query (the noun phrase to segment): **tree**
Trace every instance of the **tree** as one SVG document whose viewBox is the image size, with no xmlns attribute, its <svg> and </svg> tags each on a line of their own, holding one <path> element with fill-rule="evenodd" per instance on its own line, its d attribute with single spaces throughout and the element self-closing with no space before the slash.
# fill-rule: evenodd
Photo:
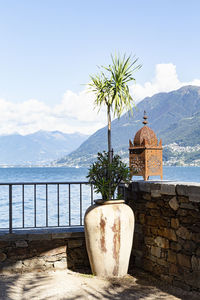
<svg viewBox="0 0 200 300">
<path fill-rule="evenodd" d="M 111 113 L 119 118 L 124 110 L 130 110 L 132 113 L 132 108 L 133 100 L 130 94 L 128 85 L 131 81 L 135 81 L 135 78 L 131 74 L 142 66 L 137 64 L 138 58 L 132 60 L 131 56 L 124 55 L 123 58 L 111 55 L 112 64 L 107 67 L 102 66 L 100 74 L 94 76 L 90 76 L 91 82 L 89 85 L 90 90 L 95 94 L 95 105 L 100 108 L 105 104 L 107 108 L 108 132 L 107 136 L 108 138 L 108 153 L 103 153 L 105 154 L 98 153 L 98 160 L 90 168 L 88 177 L 90 182 L 95 181 L 95 185 L 97 189 L 103 191 L 102 194 L 103 198 L 111 199 L 115 189 L 120 184 L 115 185 L 115 179 L 121 178 L 126 180 L 128 175 L 125 165 L 121 163 L 119 157 L 114 157 L 114 162 L 116 159 L 117 164 L 112 163 L 113 159 L 113 153 L 111 141 Z M 101 179 L 99 182 L 99 174 L 101 173 Z M 100 172 L 100 168 L 102 168 L 102 172 Z"/>
<path fill-rule="evenodd" d="M 130 94 L 128 83 L 136 80 L 132 75 L 133 72 L 139 69 L 142 65 L 137 65 L 138 58 L 132 60 L 131 56 L 126 57 L 125 54 L 122 59 L 119 55 L 114 57 L 111 55 L 112 64 L 107 67 L 102 66 L 100 74 L 90 76 L 91 82 L 89 85 L 90 90 L 96 95 L 95 104 L 100 109 L 104 105 L 108 106 L 107 107 L 108 133 L 107 132 L 108 144 L 108 155 L 109 163 L 112 163 L 112 158 L 113 154 L 111 140 L 111 113 L 112 111 L 114 118 L 116 115 L 119 119 L 124 110 L 128 110 L 132 111 L 133 100 Z"/>
</svg>

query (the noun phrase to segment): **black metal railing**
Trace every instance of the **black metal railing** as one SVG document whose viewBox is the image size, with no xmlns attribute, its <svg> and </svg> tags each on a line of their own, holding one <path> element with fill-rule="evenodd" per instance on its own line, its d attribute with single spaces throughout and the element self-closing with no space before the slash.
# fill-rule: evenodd
<svg viewBox="0 0 200 300">
<path fill-rule="evenodd" d="M 83 226 L 83 219 L 84 213 L 88 206 L 92 204 L 94 195 L 93 186 L 87 182 L 21 182 L 19 183 L 0 183 L 0 229 L 7 229 L 11 234 L 14 229 L 43 228 L 56 227 L 60 227 Z"/>
</svg>

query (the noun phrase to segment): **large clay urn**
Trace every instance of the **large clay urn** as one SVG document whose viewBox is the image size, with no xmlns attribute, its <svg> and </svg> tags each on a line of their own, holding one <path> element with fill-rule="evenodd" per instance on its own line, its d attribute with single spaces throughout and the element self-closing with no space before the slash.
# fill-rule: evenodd
<svg viewBox="0 0 200 300">
<path fill-rule="evenodd" d="M 134 228 L 134 215 L 132 209 L 124 203 L 124 200 L 113 200 L 107 201 L 97 200 L 95 205 L 93 205 L 87 209 L 84 220 L 85 228 L 86 245 L 91 267 L 93 274 L 102 277 L 113 277 L 115 276 L 120 277 L 127 274 L 132 245 Z"/>
</svg>

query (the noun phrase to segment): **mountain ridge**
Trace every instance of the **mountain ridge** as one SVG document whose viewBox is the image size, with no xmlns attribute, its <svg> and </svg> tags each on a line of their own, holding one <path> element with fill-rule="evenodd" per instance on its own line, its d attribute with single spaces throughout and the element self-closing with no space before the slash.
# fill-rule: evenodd
<svg viewBox="0 0 200 300">
<path fill-rule="evenodd" d="M 45 131 L 41 130 L 34 133 L 25 135 L 21 135 L 18 133 L 7 135 L 0 135 L 0 165 L 43 165 L 50 164 L 54 160 L 58 158 L 63 155 L 65 155 L 76 149 L 88 136 L 80 133 L 69 134 L 63 133 L 59 131 Z"/>
<path fill-rule="evenodd" d="M 165 93 L 160 93 L 156 94 L 151 97 L 146 97 L 137 105 L 132 118 L 129 117 L 129 112 L 122 115 L 120 119 L 116 119 L 112 121 L 112 144 L 115 151 L 120 154 L 127 162 L 128 156 L 128 143 L 129 139 L 133 139 L 136 132 L 142 127 L 142 123 L 144 110 L 147 111 L 149 125 L 155 132 L 158 138 L 161 138 L 164 146 L 176 143 L 180 146 L 192 146 L 200 144 L 200 133 L 198 129 L 200 126 L 200 87 L 194 86 L 185 86 L 177 90 Z M 68 155 L 55 162 L 56 165 L 66 165 L 71 166 L 75 165 L 86 166 L 95 160 L 97 152 L 107 149 L 107 127 L 98 130 L 84 142 L 81 144 L 79 148 Z M 166 154 L 165 147 L 163 153 L 166 161 L 170 159 L 170 153 Z"/>
</svg>

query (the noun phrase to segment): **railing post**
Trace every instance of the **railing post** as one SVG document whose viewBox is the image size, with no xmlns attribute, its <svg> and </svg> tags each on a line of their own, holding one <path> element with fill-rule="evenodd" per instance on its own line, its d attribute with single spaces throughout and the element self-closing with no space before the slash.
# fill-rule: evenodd
<svg viewBox="0 0 200 300">
<path fill-rule="evenodd" d="M 80 182 L 80 226 L 82 226 L 82 185 Z"/>
<path fill-rule="evenodd" d="M 11 235 L 12 231 L 12 184 L 9 184 L 9 232 Z"/>
</svg>

